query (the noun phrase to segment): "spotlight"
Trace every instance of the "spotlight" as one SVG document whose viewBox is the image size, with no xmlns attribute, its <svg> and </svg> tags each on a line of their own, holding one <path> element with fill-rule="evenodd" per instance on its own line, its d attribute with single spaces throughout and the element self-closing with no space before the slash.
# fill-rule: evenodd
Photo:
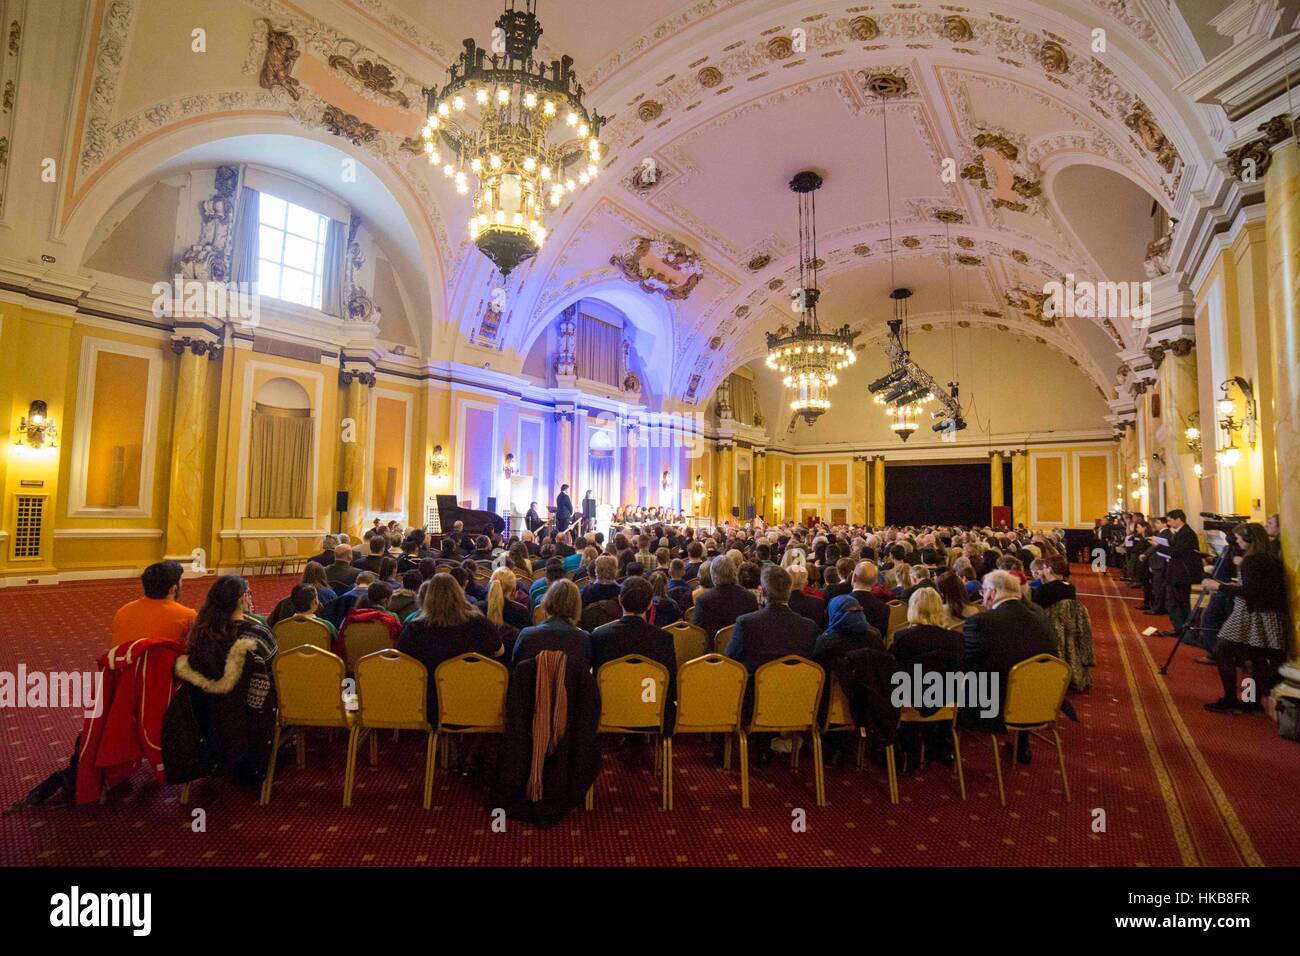
<svg viewBox="0 0 1300 956">
<path fill-rule="evenodd" d="M 908 374 L 905 367 L 900 367 L 893 370 L 889 373 L 874 381 L 868 387 L 868 391 L 873 394 L 889 387 L 897 383 Z"/>
</svg>

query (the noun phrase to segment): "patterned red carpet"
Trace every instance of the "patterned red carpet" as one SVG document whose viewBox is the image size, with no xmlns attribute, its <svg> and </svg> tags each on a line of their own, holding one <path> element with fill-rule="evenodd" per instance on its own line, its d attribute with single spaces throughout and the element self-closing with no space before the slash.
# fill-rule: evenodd
<svg viewBox="0 0 1300 956">
<path fill-rule="evenodd" d="M 1082 723 L 1061 722 L 1073 800 L 1067 804 L 1052 754 L 1039 744 L 1032 767 L 1007 766 L 1009 807 L 999 806 L 988 737 L 971 732 L 961 737 L 969 799 L 962 803 L 952 773 L 932 768 L 900 781 L 901 805 L 891 806 L 881 768 L 827 770 L 828 807 L 816 808 L 808 759 L 795 774 L 782 757 L 752 774 L 752 810 L 740 810 L 738 775 L 717 769 L 699 740 L 678 743 L 676 810 L 664 813 L 651 769 L 608 753 L 593 812 L 579 810 L 547 832 L 510 820 L 504 833 L 493 832 L 491 816 L 468 780 L 438 775 L 432 811 L 419 808 L 423 747 L 414 735 L 381 739 L 379 768 L 360 765 L 354 808 L 341 809 L 344 739 L 310 736 L 307 770 L 284 769 L 269 808 L 220 782 L 198 784 L 187 808 L 178 805 L 179 788 L 161 787 L 141 773 L 134 788 L 111 804 L 84 809 L 36 809 L 0 818 L 0 864 L 77 865 L 760 865 L 1272 865 L 1300 863 L 1300 838 L 1294 826 L 1300 748 L 1277 737 L 1274 723 L 1262 717 L 1210 715 L 1200 705 L 1218 695 L 1214 670 L 1193 663 L 1194 651 L 1182 650 L 1168 679 L 1156 675 L 1170 640 L 1136 636 L 1150 620 L 1136 615 L 1133 590 L 1078 567 L 1075 579 L 1092 614 L 1098 658 L 1093 692 L 1074 698 Z M 0 592 L 0 671 L 87 669 L 104 647 L 112 612 L 138 593 L 135 581 L 106 581 Z M 0 710 L 0 804 L 8 805 L 66 761 L 81 717 L 68 710 Z M 268 608 L 288 590 L 289 578 L 259 578 L 253 584 L 259 608 Z M 198 604 L 206 585 L 193 583 L 182 599 Z M 206 832 L 192 827 L 194 809 L 204 810 Z M 792 825 L 806 814 L 806 830 Z"/>
</svg>

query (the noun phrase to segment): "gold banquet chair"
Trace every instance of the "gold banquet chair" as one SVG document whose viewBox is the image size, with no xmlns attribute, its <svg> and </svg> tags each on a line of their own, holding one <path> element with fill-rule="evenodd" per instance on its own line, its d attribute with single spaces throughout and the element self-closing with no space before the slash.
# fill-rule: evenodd
<svg viewBox="0 0 1300 956">
<path fill-rule="evenodd" d="M 392 649 L 386 649 L 365 656 L 355 664 L 358 709 L 349 735 L 343 807 L 351 807 L 359 745 L 363 732 L 384 729 L 421 731 L 427 735 L 423 797 L 423 809 L 430 810 L 434 769 L 435 747 L 434 729 L 427 718 L 427 669 L 418 660 Z M 370 736 L 370 760 L 372 767 L 377 764 L 377 735 Z"/>
<path fill-rule="evenodd" d="M 354 622 L 347 625 L 344 637 L 344 650 L 346 662 L 349 673 L 354 673 L 356 666 L 360 659 L 372 653 L 391 648 L 393 643 L 389 629 L 382 623 L 375 620 L 370 622 Z"/>
<path fill-rule="evenodd" d="M 741 719 L 744 693 L 749 674 L 743 664 L 718 654 L 709 654 L 691 660 L 679 667 L 677 678 L 678 706 L 672 736 L 685 733 L 720 733 L 725 735 L 724 767 L 729 769 L 732 734 L 738 739 L 741 780 L 741 804 L 743 809 L 749 809 L 748 746 Z M 665 750 L 666 762 L 665 772 L 667 809 L 673 809 L 674 787 L 672 776 L 672 751 L 670 746 Z"/>
<path fill-rule="evenodd" d="M 840 732 L 851 732 L 857 737 L 857 746 L 855 764 L 857 769 L 862 769 L 865 757 L 866 734 L 865 728 L 859 727 L 855 722 L 847 695 L 836 676 L 830 675 L 830 697 L 826 716 L 821 725 L 821 734 Z"/>
<path fill-rule="evenodd" d="M 735 624 L 722 627 L 714 636 L 713 649 L 714 653 L 724 654 L 728 644 L 734 631 Z"/>
<path fill-rule="evenodd" d="M 282 731 L 286 728 L 297 728 L 297 761 L 300 768 L 305 764 L 304 736 L 302 730 L 306 728 L 338 728 L 350 730 L 356 718 L 345 709 L 342 696 L 346 667 L 342 658 L 311 645 L 302 645 L 291 650 L 277 654 L 272 663 L 278 701 L 276 720 L 270 757 L 260 799 L 262 805 L 269 803 Z M 345 772 L 344 788 L 347 793 L 348 780 Z"/>
<path fill-rule="evenodd" d="M 687 662 L 708 653 L 708 637 L 706 632 L 701 628 L 683 620 L 666 625 L 662 628 L 673 640 L 678 670 Z"/>
<path fill-rule="evenodd" d="M 332 635 L 329 626 L 319 620 L 294 616 L 279 621 L 273 629 L 278 654 L 303 645 L 310 645 L 323 650 L 330 650 Z"/>
<path fill-rule="evenodd" d="M 902 708 L 900 714 L 900 724 L 948 724 L 954 749 L 955 767 L 958 779 L 961 798 L 966 801 L 966 791 L 956 723 L 957 717 L 957 708 L 953 706 L 941 708 L 929 716 L 923 716 L 917 708 L 909 707 Z M 890 743 L 886 749 L 886 759 L 891 803 L 899 804 L 899 792 L 896 765 L 896 743 Z M 924 754 L 924 742 L 920 753 Z"/>
<path fill-rule="evenodd" d="M 694 624 L 696 608 L 693 606 L 686 610 L 683 617 L 683 621 Z"/>
<path fill-rule="evenodd" d="M 662 664 L 638 655 L 627 655 L 602 665 L 596 674 L 601 703 L 597 733 L 638 733 L 659 736 L 662 741 L 662 761 L 660 751 L 656 750 L 656 770 L 664 768 L 662 803 L 664 809 L 668 809 L 668 792 L 667 769 L 671 762 L 671 737 L 664 733 L 664 720 L 669 681 L 668 671 Z M 586 795 L 586 810 L 594 808 L 594 782 Z M 654 692 L 651 700 L 646 700 L 647 681 L 653 681 Z"/>
<path fill-rule="evenodd" d="M 1017 663 L 1009 672 L 1003 709 L 1005 732 L 1027 732 L 1046 741 L 1047 737 L 1039 732 L 1050 728 L 1057 753 L 1065 797 L 1068 803 L 1070 796 L 1061 740 L 1056 726 L 1060 708 L 1069 686 L 1070 676 L 1069 666 L 1061 659 L 1052 655 L 1042 654 Z M 991 733 L 1001 805 L 1006 806 L 1006 798 L 1000 761 L 998 733 Z"/>
<path fill-rule="evenodd" d="M 436 758 L 439 740 L 445 735 L 480 733 L 503 733 L 505 728 L 505 713 L 509 671 L 499 661 L 471 652 L 445 661 L 436 668 L 434 678 L 437 690 L 438 718 L 432 741 L 432 753 Z M 448 764 L 450 739 L 443 742 L 442 758 L 444 769 Z"/>
<path fill-rule="evenodd" d="M 812 740 L 816 802 L 819 807 L 825 805 L 822 748 L 817 716 L 825 673 L 820 666 L 801 656 L 788 655 L 761 665 L 754 674 L 754 694 L 753 711 L 746 730 L 747 734 L 761 733 L 808 732 Z"/>
<path fill-rule="evenodd" d="M 907 626 L 908 604 L 895 601 L 888 604 L 889 614 L 889 619 L 884 640 L 886 650 L 891 648 L 894 636 L 897 630 Z"/>
</svg>

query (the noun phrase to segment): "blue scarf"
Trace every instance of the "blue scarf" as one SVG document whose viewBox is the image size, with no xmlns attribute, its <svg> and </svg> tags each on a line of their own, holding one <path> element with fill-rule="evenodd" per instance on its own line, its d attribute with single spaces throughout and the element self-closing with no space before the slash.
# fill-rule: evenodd
<svg viewBox="0 0 1300 956">
<path fill-rule="evenodd" d="M 852 595 L 841 595 L 832 599 L 828 608 L 828 630 L 846 636 L 866 636 L 869 626 L 862 607 Z"/>
</svg>

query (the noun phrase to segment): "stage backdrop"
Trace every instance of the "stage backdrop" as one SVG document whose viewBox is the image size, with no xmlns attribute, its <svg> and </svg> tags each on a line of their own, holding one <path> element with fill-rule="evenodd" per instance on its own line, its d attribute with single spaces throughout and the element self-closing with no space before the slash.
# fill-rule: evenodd
<svg viewBox="0 0 1300 956">
<path fill-rule="evenodd" d="M 954 524 L 969 525 L 988 525 L 991 513 L 991 484 L 990 467 L 986 464 L 887 465 L 885 472 L 886 523 L 895 525 Z"/>
</svg>

